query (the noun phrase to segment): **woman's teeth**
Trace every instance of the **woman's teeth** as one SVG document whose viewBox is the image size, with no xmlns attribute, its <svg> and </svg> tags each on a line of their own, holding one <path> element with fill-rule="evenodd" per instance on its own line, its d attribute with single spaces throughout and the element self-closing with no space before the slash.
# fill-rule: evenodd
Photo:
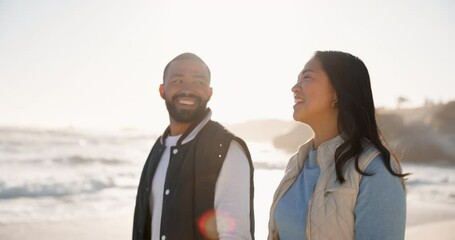
<svg viewBox="0 0 455 240">
<path fill-rule="evenodd" d="M 301 103 L 305 102 L 305 98 L 294 98 L 294 103 Z"/>
</svg>

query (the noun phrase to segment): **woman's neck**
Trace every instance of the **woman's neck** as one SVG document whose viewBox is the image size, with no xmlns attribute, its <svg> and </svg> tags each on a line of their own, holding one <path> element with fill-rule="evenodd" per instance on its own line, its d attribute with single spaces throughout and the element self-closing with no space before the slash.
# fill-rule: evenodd
<svg viewBox="0 0 455 240">
<path fill-rule="evenodd" d="M 312 127 L 315 134 L 314 139 L 314 148 L 318 148 L 321 144 L 334 138 L 338 135 L 340 134 L 338 130 L 338 128 L 336 124 L 327 124 L 329 125 L 324 125 L 313 127 Z"/>
</svg>

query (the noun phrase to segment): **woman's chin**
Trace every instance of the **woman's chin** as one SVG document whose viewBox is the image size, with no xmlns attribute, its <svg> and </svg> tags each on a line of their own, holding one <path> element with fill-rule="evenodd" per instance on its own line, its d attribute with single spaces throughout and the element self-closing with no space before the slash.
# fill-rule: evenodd
<svg viewBox="0 0 455 240">
<path fill-rule="evenodd" d="M 300 122 L 305 123 L 304 118 L 300 115 L 298 113 L 294 112 L 293 117 L 294 120 Z"/>
</svg>

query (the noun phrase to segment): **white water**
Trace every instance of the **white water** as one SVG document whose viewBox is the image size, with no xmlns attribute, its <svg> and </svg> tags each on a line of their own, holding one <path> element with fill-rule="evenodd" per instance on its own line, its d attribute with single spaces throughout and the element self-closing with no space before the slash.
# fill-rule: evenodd
<svg viewBox="0 0 455 240">
<path fill-rule="evenodd" d="M 48 130 L 5 128 L 0 128 L 0 224 L 68 220 L 86 218 L 99 218 L 117 216 L 133 213 L 137 185 L 143 164 L 157 136 L 151 133 L 131 130 L 114 132 L 92 132 L 77 130 Z M 256 189 L 255 208 L 257 225 L 267 226 L 268 211 L 273 193 L 282 175 L 282 170 L 291 154 L 273 148 L 273 144 L 266 142 L 248 142 L 249 147 L 256 167 L 255 182 Z M 404 171 L 414 173 L 407 182 L 409 199 L 455 204 L 455 168 L 427 165 L 404 164 Z"/>
</svg>

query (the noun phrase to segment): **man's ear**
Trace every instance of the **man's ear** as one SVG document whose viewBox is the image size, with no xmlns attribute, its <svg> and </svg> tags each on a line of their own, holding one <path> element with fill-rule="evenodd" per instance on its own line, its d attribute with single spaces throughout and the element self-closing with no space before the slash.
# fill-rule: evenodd
<svg viewBox="0 0 455 240">
<path fill-rule="evenodd" d="M 159 89 L 160 95 L 162 99 L 165 99 L 165 95 L 164 84 L 160 84 Z"/>
<path fill-rule="evenodd" d="M 213 91 L 212 87 L 209 87 L 209 95 L 208 100 L 210 100 L 213 93 Z"/>
</svg>

